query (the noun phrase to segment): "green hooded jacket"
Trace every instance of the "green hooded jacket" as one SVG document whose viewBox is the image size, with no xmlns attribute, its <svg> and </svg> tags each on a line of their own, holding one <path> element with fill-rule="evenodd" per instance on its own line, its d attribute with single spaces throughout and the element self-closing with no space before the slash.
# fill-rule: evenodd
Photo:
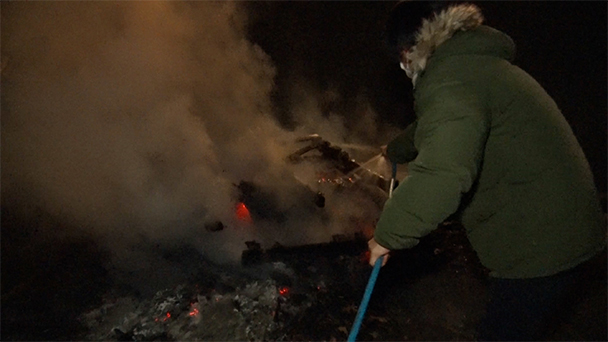
<svg viewBox="0 0 608 342">
<path fill-rule="evenodd" d="M 513 41 L 504 33 L 483 25 L 480 11 L 474 5 L 462 5 L 451 8 L 422 26 L 416 46 L 408 56 L 412 62 L 416 121 L 388 145 L 388 156 L 393 162 L 408 163 L 409 173 L 386 203 L 373 236 L 379 244 L 391 250 L 412 247 L 452 214 L 458 212 L 468 237 L 482 264 L 491 271 L 491 276 L 505 278 L 525 278 L 551 275 L 571 268 L 590 258 L 602 250 L 606 244 L 605 216 L 601 209 L 588 162 L 570 127 L 553 100 L 533 78 L 510 62 L 516 53 Z"/>
</svg>

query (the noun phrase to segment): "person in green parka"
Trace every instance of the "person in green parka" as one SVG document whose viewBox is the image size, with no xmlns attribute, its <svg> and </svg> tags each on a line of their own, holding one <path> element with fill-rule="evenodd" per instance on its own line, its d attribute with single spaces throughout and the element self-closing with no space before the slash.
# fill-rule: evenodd
<svg viewBox="0 0 608 342">
<path fill-rule="evenodd" d="M 403 1 L 394 6 L 387 24 L 387 39 L 399 59 L 402 68 L 413 82 L 416 119 L 404 132 L 387 145 L 386 154 L 393 163 L 408 163 L 409 172 L 386 203 L 369 244 L 372 266 L 381 255 L 385 264 L 391 250 L 411 248 L 452 214 L 457 213 L 482 264 L 491 271 L 490 300 L 485 318 L 479 328 L 479 340 L 533 340 L 539 338 L 552 313 L 558 311 L 560 304 L 576 280 L 576 267 L 604 251 L 606 244 L 606 225 L 588 162 L 572 130 L 554 101 L 530 75 L 512 63 L 515 55 L 515 43 L 506 34 L 483 24 L 483 15 L 476 5 L 464 3 L 453 4 L 423 1 Z"/>
</svg>

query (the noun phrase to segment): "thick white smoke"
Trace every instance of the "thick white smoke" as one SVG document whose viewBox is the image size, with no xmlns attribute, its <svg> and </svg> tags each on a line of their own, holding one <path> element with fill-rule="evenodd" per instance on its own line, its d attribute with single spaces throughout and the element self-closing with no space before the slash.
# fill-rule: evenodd
<svg viewBox="0 0 608 342">
<path fill-rule="evenodd" d="M 344 141 L 348 134 L 337 117 L 322 118 L 311 97 L 303 95 L 301 103 L 294 103 L 294 112 L 301 126 L 294 133 L 282 130 L 273 118 L 270 98 L 275 72 L 271 59 L 257 46 L 245 39 L 245 16 L 236 3 L 228 2 L 19 2 L 2 5 L 2 204 L 40 209 L 78 229 L 72 233 L 86 234 L 114 247 L 116 256 L 128 259 L 127 246 L 147 241 L 153 243 L 191 243 L 216 261 L 237 260 L 247 240 L 276 241 L 286 244 L 322 241 L 340 230 L 316 228 L 313 223 L 291 224 L 289 229 L 274 227 L 246 227 L 235 218 L 236 184 L 243 180 L 255 182 L 276 192 L 283 210 L 297 205 L 289 170 L 283 159 L 294 147 L 287 143 L 300 134 L 319 133 L 336 142 Z M 219 221 L 227 226 L 223 231 L 211 233 L 204 229 L 205 223 Z M 359 125 L 367 130 L 375 127 L 371 118 Z M 371 112 L 360 117 L 374 118 Z"/>
</svg>

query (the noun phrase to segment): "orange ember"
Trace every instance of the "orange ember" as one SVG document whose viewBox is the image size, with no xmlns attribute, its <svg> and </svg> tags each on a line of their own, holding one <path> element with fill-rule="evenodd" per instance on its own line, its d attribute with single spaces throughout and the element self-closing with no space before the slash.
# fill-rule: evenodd
<svg viewBox="0 0 608 342">
<path fill-rule="evenodd" d="M 373 238 L 375 230 L 375 225 L 365 223 L 367 224 L 363 224 L 361 228 L 360 227 L 362 234 L 363 232 L 364 237 L 368 240 L 372 238 Z"/>
<path fill-rule="evenodd" d="M 283 296 L 286 296 L 289 292 L 289 288 L 285 286 L 280 288 L 279 289 L 279 294 Z"/>
<path fill-rule="evenodd" d="M 368 250 L 367 249 L 360 257 L 360 261 L 363 262 L 369 262 L 371 256 L 371 252 Z"/>
<path fill-rule="evenodd" d="M 199 310 L 195 308 L 194 310 L 189 313 L 189 316 L 196 316 L 199 312 Z"/>
<path fill-rule="evenodd" d="M 243 202 L 239 202 L 236 207 L 236 215 L 239 220 L 244 222 L 251 223 L 252 221 L 249 210 L 248 209 Z"/>
</svg>

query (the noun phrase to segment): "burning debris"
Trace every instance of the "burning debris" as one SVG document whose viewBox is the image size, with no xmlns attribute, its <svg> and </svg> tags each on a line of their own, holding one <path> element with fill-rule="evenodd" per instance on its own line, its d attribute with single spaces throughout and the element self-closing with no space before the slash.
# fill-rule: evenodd
<svg viewBox="0 0 608 342">
<path fill-rule="evenodd" d="M 281 296 L 273 280 L 251 283 L 230 293 L 220 294 L 212 291 L 208 293 L 200 293 L 194 288 L 183 286 L 160 291 L 150 300 L 138 301 L 133 297 L 119 298 L 105 304 L 101 307 L 83 315 L 83 321 L 91 331 L 86 338 L 92 340 L 137 340 L 141 341 L 170 340 L 265 340 L 278 326 L 274 318 L 276 314 Z"/>
<path fill-rule="evenodd" d="M 326 217 L 322 221 L 327 222 L 342 202 L 361 203 L 366 202 L 365 207 L 375 207 L 373 213 L 365 215 L 364 220 L 371 222 L 375 220 L 387 198 L 390 181 L 378 172 L 371 170 L 355 160 L 343 149 L 325 140 L 318 135 L 314 134 L 309 136 L 296 139 L 295 145 L 307 144 L 287 156 L 286 161 L 293 169 L 293 177 L 291 181 L 290 196 L 296 199 L 297 206 L 284 208 L 279 197 L 276 193 L 276 189 L 270 189 L 251 181 L 242 181 L 236 185 L 238 194 L 235 211 L 236 217 L 240 222 L 254 223 L 269 222 L 284 224 L 295 217 L 299 220 L 309 220 L 316 217 Z M 218 231 L 222 229 L 207 229 L 211 231 Z"/>
<path fill-rule="evenodd" d="M 88 340 L 112 340 L 116 341 L 135 340 L 145 341 L 160 340 L 247 340 L 251 341 L 274 340 L 290 340 L 289 332 L 297 322 L 301 321 L 306 311 L 317 303 L 321 297 L 327 296 L 330 288 L 358 273 L 363 278 L 367 269 L 364 261 L 359 260 L 365 247 L 363 243 L 355 244 L 351 241 L 286 248 L 279 246 L 263 251 L 259 244 L 252 240 L 247 243 L 248 251 L 257 251 L 255 262 L 244 263 L 244 267 L 237 271 L 224 271 L 202 275 L 207 281 L 204 286 L 194 282 L 159 291 L 150 299 L 129 296 L 107 295 L 101 306 L 82 315 L 80 319 L 89 332 L 84 338 Z"/>
<path fill-rule="evenodd" d="M 304 142 L 309 144 L 288 155 L 287 159 L 292 163 L 299 163 L 306 161 L 316 163 L 326 163 L 326 169 L 319 172 L 319 183 L 333 183 L 339 185 L 345 185 L 357 183 L 362 183 L 376 186 L 388 194 L 390 184 L 390 180 L 376 171 L 364 167 L 358 162 L 351 158 L 348 152 L 337 146 L 332 144 L 316 134 L 298 138 L 297 142 L 301 143 Z M 316 155 L 313 151 L 319 152 Z"/>
<path fill-rule="evenodd" d="M 220 235 L 231 229 L 233 224 L 249 228 L 249 239 L 255 239 L 266 248 L 278 244 L 293 246 L 302 244 L 328 242 L 330 238 L 339 235 L 353 236 L 361 232 L 369 238 L 381 210 L 387 198 L 390 181 L 377 172 L 351 158 L 346 151 L 315 134 L 290 141 L 297 150 L 285 157 L 285 166 L 288 170 L 278 184 L 267 179 L 243 180 L 234 184 L 232 200 L 233 223 L 214 220 L 205 223 L 206 231 Z M 255 256 L 259 251 L 248 247 L 250 256 Z M 377 154 L 378 163 L 388 163 L 381 155 Z M 282 193 L 288 188 L 289 196 Z"/>
</svg>

